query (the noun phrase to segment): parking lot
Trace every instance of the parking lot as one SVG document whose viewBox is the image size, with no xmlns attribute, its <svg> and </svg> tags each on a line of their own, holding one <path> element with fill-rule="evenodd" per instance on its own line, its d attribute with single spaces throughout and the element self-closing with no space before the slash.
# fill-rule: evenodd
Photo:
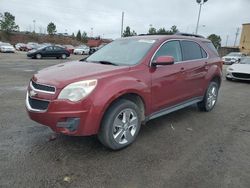
<svg viewBox="0 0 250 188">
<path fill-rule="evenodd" d="M 217 105 L 212 112 L 206 113 L 198 111 L 195 105 L 151 121 L 142 127 L 141 131 L 135 143 L 126 149 L 114 152 L 107 149 L 100 144 L 95 136 L 89 137 L 72 137 L 61 135 L 57 135 L 56 139 L 50 139 L 54 135 L 51 130 L 30 120 L 26 114 L 25 103 L 26 88 L 32 75 L 37 71 L 48 66 L 68 61 L 79 59 L 83 56 L 72 56 L 66 60 L 48 59 L 39 60 L 26 58 L 25 53 L 19 53 L 12 54 L 0 54 L 0 98 L 1 102 L 0 115 L 0 187 L 116 187 L 132 188 L 141 187 L 165 187 L 178 188 L 185 187 L 200 188 L 227 187 L 231 188 L 249 187 L 250 183 L 250 94 L 249 83 L 243 82 L 231 82 L 223 80 Z"/>
</svg>

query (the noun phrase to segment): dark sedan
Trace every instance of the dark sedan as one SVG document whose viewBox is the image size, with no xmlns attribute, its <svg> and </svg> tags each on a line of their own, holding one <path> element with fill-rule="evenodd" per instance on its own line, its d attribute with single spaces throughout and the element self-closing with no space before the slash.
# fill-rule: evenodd
<svg viewBox="0 0 250 188">
<path fill-rule="evenodd" d="M 65 59 L 70 56 L 70 54 L 66 49 L 59 46 L 45 46 L 47 47 L 43 47 L 36 50 L 32 50 L 27 53 L 27 56 L 33 58 L 40 59 L 46 57 L 51 58 L 49 57 L 53 57 Z"/>
</svg>

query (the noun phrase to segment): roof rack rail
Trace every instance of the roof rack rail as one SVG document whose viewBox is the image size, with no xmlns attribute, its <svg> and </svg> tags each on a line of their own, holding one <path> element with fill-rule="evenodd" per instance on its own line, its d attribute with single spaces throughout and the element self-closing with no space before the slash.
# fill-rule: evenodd
<svg viewBox="0 0 250 188">
<path fill-rule="evenodd" d="M 174 34 L 176 35 L 187 36 L 191 37 L 204 38 L 206 38 L 204 36 L 195 34 L 185 33 L 178 32 Z"/>
</svg>

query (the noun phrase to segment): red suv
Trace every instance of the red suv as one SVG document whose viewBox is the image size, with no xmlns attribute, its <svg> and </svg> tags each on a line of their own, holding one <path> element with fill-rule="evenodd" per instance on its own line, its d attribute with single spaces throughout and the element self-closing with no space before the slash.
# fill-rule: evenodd
<svg viewBox="0 0 250 188">
<path fill-rule="evenodd" d="M 56 65 L 40 71 L 32 77 L 28 88 L 26 100 L 26 105 L 28 113 L 31 119 L 37 122 L 48 126 L 55 132 L 69 135 L 78 136 L 97 135 L 102 144 L 114 150 L 124 148 L 133 142 L 138 134 L 141 124 L 158 117 L 197 103 L 199 109 L 203 111 L 211 111 L 216 103 L 221 82 L 222 70 L 222 62 L 210 40 L 197 36 L 183 36 L 183 34 L 178 35 L 164 36 L 141 36 L 118 39 L 102 48 L 94 54 L 83 60 Z"/>
</svg>

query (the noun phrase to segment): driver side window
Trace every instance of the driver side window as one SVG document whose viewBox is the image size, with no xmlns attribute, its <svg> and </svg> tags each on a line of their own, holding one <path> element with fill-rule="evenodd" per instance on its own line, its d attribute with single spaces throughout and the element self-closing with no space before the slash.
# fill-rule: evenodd
<svg viewBox="0 0 250 188">
<path fill-rule="evenodd" d="M 162 45 L 160 49 L 158 50 L 153 59 L 154 62 L 158 57 L 163 56 L 172 56 L 174 58 L 175 62 L 183 61 L 182 60 L 182 56 L 180 42 L 178 41 L 169 41 Z"/>
</svg>

